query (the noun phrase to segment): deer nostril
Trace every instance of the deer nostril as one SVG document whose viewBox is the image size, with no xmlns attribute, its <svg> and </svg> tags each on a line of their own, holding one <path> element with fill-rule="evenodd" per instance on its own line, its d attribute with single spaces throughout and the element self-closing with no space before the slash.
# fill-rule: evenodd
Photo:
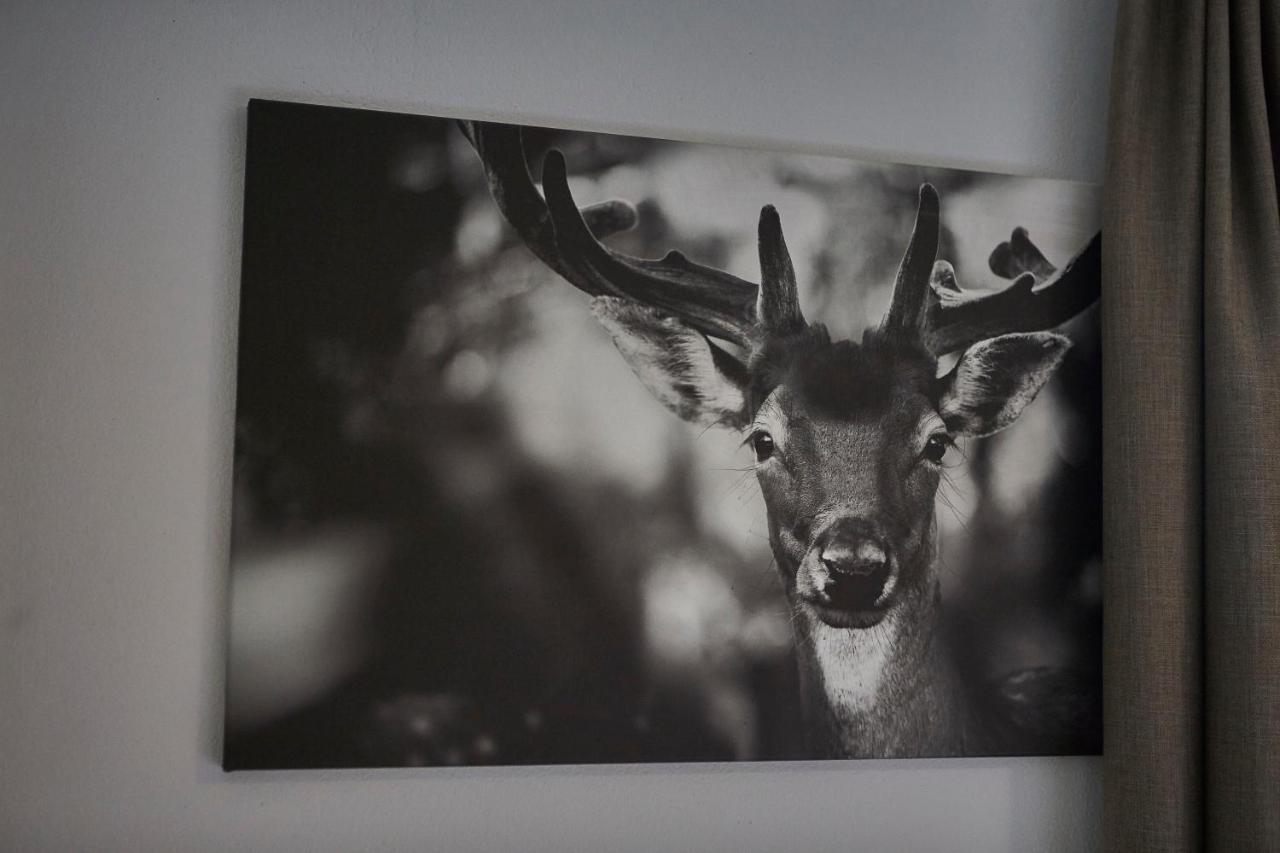
<svg viewBox="0 0 1280 853">
<path fill-rule="evenodd" d="M 861 543 L 857 550 L 856 557 L 859 562 L 867 564 L 876 565 L 887 563 L 887 557 L 884 551 L 878 544 L 868 541 Z"/>
<path fill-rule="evenodd" d="M 869 539 L 854 543 L 838 542 L 826 545 L 818 557 L 829 573 L 843 575 L 859 575 L 864 576 L 876 574 L 884 569 L 888 562 L 886 553 L 880 545 Z"/>
</svg>

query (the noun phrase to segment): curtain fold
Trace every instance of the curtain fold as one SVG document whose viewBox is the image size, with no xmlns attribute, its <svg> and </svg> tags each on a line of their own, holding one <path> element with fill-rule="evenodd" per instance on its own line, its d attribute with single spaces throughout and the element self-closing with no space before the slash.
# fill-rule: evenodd
<svg viewBox="0 0 1280 853">
<path fill-rule="evenodd" d="M 1280 19 L 1272 2 L 1120 2 L 1113 75 L 1104 226 L 1102 326 L 1104 346 L 1105 680 L 1104 834 L 1110 850 L 1280 850 L 1280 225 L 1276 178 Z"/>
</svg>

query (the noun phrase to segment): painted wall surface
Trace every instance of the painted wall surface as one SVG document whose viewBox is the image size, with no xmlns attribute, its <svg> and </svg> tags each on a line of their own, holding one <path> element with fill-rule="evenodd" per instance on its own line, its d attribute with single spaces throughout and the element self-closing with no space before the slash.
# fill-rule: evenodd
<svg viewBox="0 0 1280 853">
<path fill-rule="evenodd" d="M 1115 0 L 913 0 L 909 2 L 670 0 L 472 0 L 466 3 L 8 3 L 0 9 L 0 733 L 0 849 L 547 850 L 1087 850 L 1099 845 L 1100 760 L 1079 758 L 678 767 L 445 770 L 223 775 L 218 766 L 235 342 L 246 99 L 258 96 L 424 112 L 456 112 L 713 141 L 752 141 L 820 151 L 1096 181 L 1101 173 Z"/>
</svg>

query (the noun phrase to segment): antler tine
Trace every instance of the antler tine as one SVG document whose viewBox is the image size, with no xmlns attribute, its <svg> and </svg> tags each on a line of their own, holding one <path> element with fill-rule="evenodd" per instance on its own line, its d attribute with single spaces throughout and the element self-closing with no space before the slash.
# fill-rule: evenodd
<svg viewBox="0 0 1280 853">
<path fill-rule="evenodd" d="M 592 225 L 620 218 L 621 205 L 632 212 L 628 224 L 634 223 L 634 209 L 620 201 L 579 210 L 569 189 L 564 157 L 557 150 L 548 151 L 543 164 L 544 202 L 529 174 L 519 127 L 481 122 L 461 122 L 462 128 L 484 165 L 493 197 L 507 220 L 536 255 L 571 284 L 589 294 L 627 297 L 669 313 L 707 335 L 745 346 L 755 322 L 756 285 L 717 269 L 698 264 L 673 251 L 660 260 L 637 259 L 611 250 L 596 239 L 603 235 Z"/>
<path fill-rule="evenodd" d="M 913 233 L 900 264 L 895 282 L 889 311 L 882 324 L 882 329 L 892 337 L 907 340 L 918 340 L 922 334 L 931 274 L 939 243 L 940 209 L 937 191 L 930 183 L 923 183 L 920 188 L 917 214 Z"/>
<path fill-rule="evenodd" d="M 1032 242 L 1026 229 L 1018 226 L 1012 233 L 1010 240 L 997 245 L 989 258 L 989 265 L 993 273 L 1003 278 L 1012 280 L 1024 273 L 1030 272 L 1039 279 L 1046 279 L 1057 270 Z"/>
<path fill-rule="evenodd" d="M 932 294 L 927 311 L 924 338 L 928 349 L 937 355 L 964 349 L 976 342 L 1006 333 L 1040 331 L 1060 325 L 1091 306 L 1100 296 L 1102 234 L 1096 234 L 1076 256 L 1062 268 L 1055 270 L 1020 230 L 1014 232 L 1014 249 L 1021 238 L 1038 256 L 1036 267 L 1050 272 L 1044 281 L 1037 283 L 1037 274 L 1018 262 L 995 271 L 1000 275 L 1003 269 L 1017 276 L 1002 290 L 981 294 L 966 294 L 957 287 L 949 265 L 936 264 L 931 283 Z M 993 270 L 998 264 L 993 252 Z M 1032 256 L 1022 253 L 1024 261 Z"/>
<path fill-rule="evenodd" d="M 759 259 L 762 278 L 756 312 L 759 324 L 766 333 L 784 336 L 802 331 L 807 325 L 800 307 L 795 273 L 776 209 L 770 204 L 761 209 L 759 224 Z"/>
<path fill-rule="evenodd" d="M 531 250 L 546 264 L 565 278 L 570 274 L 557 253 L 554 230 L 546 204 L 536 188 L 528 169 L 519 126 L 466 121 L 458 121 L 460 129 L 479 155 L 486 174 L 491 193 L 500 211 Z M 622 200 L 611 200 L 583 208 L 582 215 L 592 233 L 599 237 L 628 230 L 635 226 L 638 216 L 634 206 Z"/>
</svg>

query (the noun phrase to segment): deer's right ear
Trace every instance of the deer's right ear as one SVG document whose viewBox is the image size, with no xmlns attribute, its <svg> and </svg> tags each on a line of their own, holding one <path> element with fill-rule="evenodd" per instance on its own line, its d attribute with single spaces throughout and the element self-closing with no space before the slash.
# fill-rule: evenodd
<svg viewBox="0 0 1280 853">
<path fill-rule="evenodd" d="M 603 296 L 592 299 L 591 310 L 609 334 L 618 350 L 639 379 L 661 403 L 684 420 L 698 424 L 740 427 L 745 424 L 745 389 L 747 385 L 747 369 L 738 359 L 713 344 L 700 332 L 680 321 L 652 308 L 627 299 Z"/>
</svg>

